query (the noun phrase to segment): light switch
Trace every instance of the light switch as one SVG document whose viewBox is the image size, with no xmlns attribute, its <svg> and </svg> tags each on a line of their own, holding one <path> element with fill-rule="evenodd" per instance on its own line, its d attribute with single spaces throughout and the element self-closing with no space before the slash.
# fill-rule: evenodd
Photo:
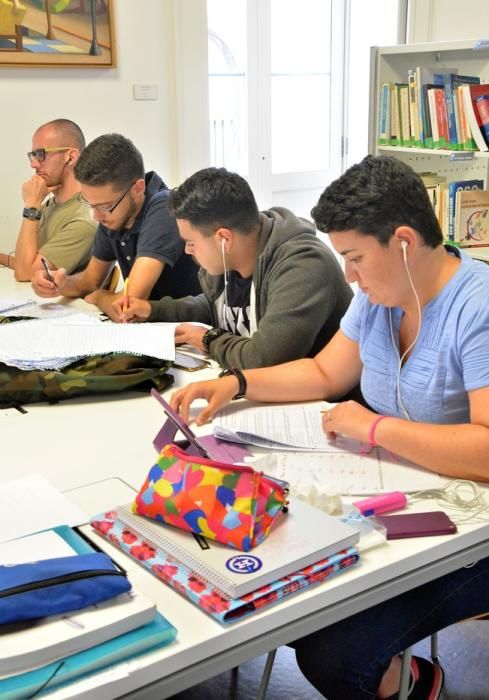
<svg viewBox="0 0 489 700">
<path fill-rule="evenodd" d="M 138 85 L 133 85 L 133 100 L 158 100 L 158 85 L 154 84 L 140 84 Z"/>
</svg>

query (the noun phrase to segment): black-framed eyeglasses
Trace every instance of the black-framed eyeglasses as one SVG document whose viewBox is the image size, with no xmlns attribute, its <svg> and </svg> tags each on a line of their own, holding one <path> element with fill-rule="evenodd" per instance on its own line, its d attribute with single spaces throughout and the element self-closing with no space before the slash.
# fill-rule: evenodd
<svg viewBox="0 0 489 700">
<path fill-rule="evenodd" d="M 27 156 L 30 162 L 31 162 L 35 159 L 40 163 L 44 161 L 47 153 L 54 152 L 59 152 L 63 151 L 70 150 L 71 147 L 67 146 L 68 147 L 60 147 L 42 148 L 36 149 L 27 153 Z"/>
<path fill-rule="evenodd" d="M 112 213 L 121 202 L 131 189 L 135 182 L 134 180 L 131 184 L 117 200 L 116 202 L 111 205 L 99 204 L 92 204 L 87 201 L 81 192 L 78 195 L 78 200 L 84 205 L 92 209 L 93 210 L 105 213 Z"/>
</svg>

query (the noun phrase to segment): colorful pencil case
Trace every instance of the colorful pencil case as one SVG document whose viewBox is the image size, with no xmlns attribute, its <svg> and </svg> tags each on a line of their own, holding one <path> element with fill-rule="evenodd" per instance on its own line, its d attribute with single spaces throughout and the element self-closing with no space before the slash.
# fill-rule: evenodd
<svg viewBox="0 0 489 700">
<path fill-rule="evenodd" d="M 171 444 L 164 447 L 157 462 L 151 469 L 132 506 L 133 512 L 205 537 L 210 538 L 240 550 L 247 551 L 264 540 L 281 514 L 287 511 L 288 483 L 255 471 L 252 467 L 226 464 L 202 457 L 188 455 L 176 445 Z"/>
</svg>

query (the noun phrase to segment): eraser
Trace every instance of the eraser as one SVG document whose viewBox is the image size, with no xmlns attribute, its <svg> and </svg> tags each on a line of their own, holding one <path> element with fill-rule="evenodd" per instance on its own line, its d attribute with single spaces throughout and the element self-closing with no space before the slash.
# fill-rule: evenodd
<svg viewBox="0 0 489 700">
<path fill-rule="evenodd" d="M 353 502 L 353 504 L 359 511 L 362 515 L 367 516 L 390 512 L 396 510 L 404 508 L 407 504 L 407 498 L 404 493 L 397 491 L 393 491 Z"/>
</svg>

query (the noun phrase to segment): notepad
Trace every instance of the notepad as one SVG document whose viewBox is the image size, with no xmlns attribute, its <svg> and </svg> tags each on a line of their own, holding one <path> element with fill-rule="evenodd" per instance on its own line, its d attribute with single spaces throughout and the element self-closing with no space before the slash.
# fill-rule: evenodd
<svg viewBox="0 0 489 700">
<path fill-rule="evenodd" d="M 60 615 L 46 617 L 20 624 L 2 626 L 0 637 L 0 679 L 33 670 L 106 641 L 151 622 L 156 614 L 156 605 L 140 594 L 131 592 L 80 610 Z"/>
<path fill-rule="evenodd" d="M 35 305 L 37 304 L 35 300 L 31 299 L 24 299 L 14 298 L 0 297 L 0 314 L 1 314 L 25 307 Z"/>
<path fill-rule="evenodd" d="M 133 514 L 130 505 L 117 508 L 117 517 L 130 528 L 144 537 L 147 542 L 161 549 L 232 598 L 240 597 L 353 545 L 359 538 L 357 530 L 335 518 L 324 513 L 304 502 L 295 499 L 288 513 L 281 518 L 266 540 L 246 554 L 238 552 L 218 542 L 206 538 L 206 547 L 202 548 L 201 541 L 186 531 Z"/>
</svg>

